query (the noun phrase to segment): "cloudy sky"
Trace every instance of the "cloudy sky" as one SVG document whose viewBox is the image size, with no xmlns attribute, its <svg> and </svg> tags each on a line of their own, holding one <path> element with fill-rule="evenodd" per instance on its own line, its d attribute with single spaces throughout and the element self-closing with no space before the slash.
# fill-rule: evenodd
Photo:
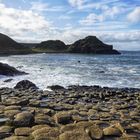
<svg viewBox="0 0 140 140">
<path fill-rule="evenodd" d="M 14 39 L 21 42 L 39 42 L 43 40 L 54 39 L 59 39 L 67 43 L 72 43 L 78 39 L 82 38 L 88 35 L 95 35 L 105 42 L 108 43 L 113 44 L 116 49 L 127 50 L 140 50 L 140 0 L 0 0 L 0 32 L 8 35 Z"/>
</svg>

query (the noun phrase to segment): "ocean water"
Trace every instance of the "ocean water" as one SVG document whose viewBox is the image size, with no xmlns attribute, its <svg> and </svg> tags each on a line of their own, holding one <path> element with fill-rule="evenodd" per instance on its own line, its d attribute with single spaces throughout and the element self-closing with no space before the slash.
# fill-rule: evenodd
<svg viewBox="0 0 140 140">
<path fill-rule="evenodd" d="M 4 56 L 0 57 L 0 62 L 6 63 L 15 67 L 20 70 L 27 72 L 29 75 L 16 76 L 14 77 L 0 76 L 0 87 L 14 87 L 18 81 L 27 79 L 33 82 L 41 89 L 45 89 L 51 85 L 61 85 L 65 87 L 72 85 L 96 85 L 112 87 L 119 87 L 117 88 L 125 87 L 140 88 L 140 52 L 122 52 L 122 55 L 95 55 L 89 54 L 91 55 L 83 54 L 54 54 L 56 53 L 48 54 L 38 54 L 22 55 Z M 6 83 L 3 81 L 10 78 L 14 79 L 10 82 Z"/>
</svg>

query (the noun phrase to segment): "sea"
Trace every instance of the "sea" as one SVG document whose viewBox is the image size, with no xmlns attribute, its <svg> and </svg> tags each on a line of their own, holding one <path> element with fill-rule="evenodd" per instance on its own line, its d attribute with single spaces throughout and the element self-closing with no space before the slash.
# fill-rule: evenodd
<svg viewBox="0 0 140 140">
<path fill-rule="evenodd" d="M 89 86 L 94 85 L 98 85 L 104 87 L 131 88 L 140 88 L 140 51 L 135 52 L 133 51 L 121 51 L 122 55 L 106 55 L 84 54 L 75 54 L 53 53 L 49 53 L 22 55 L 0 56 L 0 62 L 6 63 L 13 66 L 19 70 L 29 73 L 28 75 L 25 75 L 10 77 L 0 75 L 0 87 L 14 87 L 19 81 L 24 80 L 29 80 L 36 84 L 39 88 L 43 90 L 47 89 L 47 86 L 56 85 L 60 85 L 66 87 L 70 85 L 87 85 Z M 8 79 L 14 79 L 10 82 L 3 82 Z"/>
</svg>

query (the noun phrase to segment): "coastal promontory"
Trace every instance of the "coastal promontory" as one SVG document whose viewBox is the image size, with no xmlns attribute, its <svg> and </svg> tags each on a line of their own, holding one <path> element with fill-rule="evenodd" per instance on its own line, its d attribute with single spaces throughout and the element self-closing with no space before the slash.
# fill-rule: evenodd
<svg viewBox="0 0 140 140">
<path fill-rule="evenodd" d="M 114 49 L 113 50 L 113 45 L 109 45 L 104 43 L 95 36 L 88 36 L 83 39 L 81 39 L 73 43 L 74 44 L 67 45 L 63 42 L 59 40 L 50 40 L 42 42 L 35 47 L 34 48 L 33 50 L 36 52 L 51 53 L 49 52 L 54 53 L 79 53 L 96 54 L 119 54 L 121 53 Z"/>
<path fill-rule="evenodd" d="M 25 47 L 11 38 L 6 35 L 5 35 L 1 33 L 0 34 L 0 54 L 4 55 L 19 54 L 24 54 L 31 53 L 31 49 L 27 47 Z"/>
<path fill-rule="evenodd" d="M 74 53 L 86 53 L 101 54 L 119 54 L 121 53 L 116 50 L 114 50 L 112 45 L 108 45 L 104 43 L 95 36 L 88 36 L 83 39 L 81 39 L 77 41 L 70 45 L 69 46 L 69 52 Z"/>
</svg>

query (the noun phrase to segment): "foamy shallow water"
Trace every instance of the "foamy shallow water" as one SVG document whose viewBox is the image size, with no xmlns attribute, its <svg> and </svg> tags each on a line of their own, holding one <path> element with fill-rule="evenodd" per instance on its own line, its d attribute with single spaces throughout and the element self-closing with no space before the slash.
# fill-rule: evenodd
<svg viewBox="0 0 140 140">
<path fill-rule="evenodd" d="M 27 72 L 30 75 L 25 75 L 12 77 L 0 76 L 0 87 L 14 87 L 18 81 L 27 79 L 33 82 L 41 89 L 45 89 L 49 86 L 54 85 L 61 85 L 65 87 L 71 85 L 96 85 L 112 87 L 127 87 L 140 88 L 140 52 L 134 53 L 136 52 L 123 52 L 122 55 L 93 55 L 71 54 L 40 54 L 22 55 L 6 56 L 0 57 L 0 62 L 6 63 L 15 67 L 20 70 Z M 6 83 L 3 81 L 10 78 L 14 79 L 10 82 Z"/>
</svg>

